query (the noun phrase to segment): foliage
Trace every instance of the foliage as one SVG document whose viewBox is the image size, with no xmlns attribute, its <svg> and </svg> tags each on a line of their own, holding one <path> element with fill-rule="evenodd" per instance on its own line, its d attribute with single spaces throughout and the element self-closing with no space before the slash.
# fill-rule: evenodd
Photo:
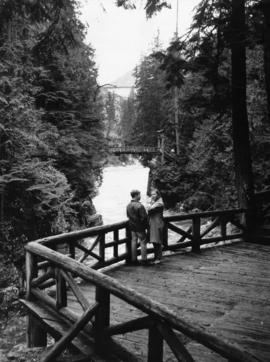
<svg viewBox="0 0 270 362">
<path fill-rule="evenodd" d="M 231 116 L 231 91 L 230 87 L 231 71 L 230 46 L 231 28 L 230 20 L 231 14 L 231 3 L 223 0 L 202 0 L 196 8 L 191 29 L 184 40 L 174 39 L 167 50 L 154 51 L 156 66 L 155 72 L 148 66 L 146 73 L 137 73 L 136 121 L 133 129 L 135 134 L 140 134 L 140 139 L 145 142 L 151 139 L 154 145 L 154 130 L 161 128 L 165 130 L 167 152 L 171 152 L 175 145 L 175 126 L 173 121 L 175 92 L 171 91 L 177 86 L 179 90 L 178 95 L 179 113 L 178 124 L 180 131 L 180 153 L 177 157 L 178 163 L 168 162 L 164 165 L 159 164 L 153 171 L 154 182 L 161 191 L 167 206 L 173 206 L 177 202 L 184 203 L 186 211 L 197 207 L 203 210 L 237 206 L 237 200 L 234 182 L 234 173 Z M 247 41 L 247 102 L 250 130 L 255 186 L 258 191 L 269 186 L 269 173 L 266 165 L 269 158 L 269 125 L 267 115 L 267 100 L 265 88 L 265 77 L 263 44 L 263 16 L 258 1 L 246 1 Z M 152 83 L 157 85 L 148 92 L 146 80 L 150 78 Z M 151 64 L 150 57 L 146 57 L 141 63 L 138 69 L 145 68 L 146 60 Z M 159 102 L 154 103 L 151 97 L 155 97 Z M 138 122 L 144 118 L 143 124 Z"/>
<path fill-rule="evenodd" d="M 9 0 L 0 2 L 0 15 L 2 20 L 0 26 L 0 106 L 1 110 L 0 133 L 0 188 L 1 234 L 0 250 L 20 268 L 23 255 L 22 247 L 25 242 L 51 234 L 70 230 L 74 225 L 79 223 L 78 216 L 83 201 L 90 198 L 95 194 L 97 185 L 101 181 L 104 152 L 103 126 L 101 119 L 101 105 L 95 98 L 97 72 L 93 58 L 93 49 L 83 43 L 85 28 L 77 18 L 77 6 L 74 0 L 38 1 L 29 1 Z"/>
<path fill-rule="evenodd" d="M 257 191 L 261 191 L 270 186 L 270 172 L 268 168 L 268 162 L 270 154 L 270 128 L 267 115 L 267 97 L 265 87 L 264 70 L 262 65 L 263 63 L 263 51 L 261 46 L 257 45 L 256 47 L 248 50 L 247 66 L 248 70 L 247 89 L 247 103 L 250 122 L 251 140 L 250 138 L 253 160 L 253 167 L 255 186 Z"/>
<path fill-rule="evenodd" d="M 165 75 L 166 89 L 170 89 L 173 87 L 181 88 L 184 83 L 184 73 L 190 69 L 190 64 L 180 55 L 183 49 L 183 45 L 178 38 L 174 38 L 171 42 L 169 46 L 165 52 L 161 51 L 154 52 L 153 55 L 160 63 L 160 70 L 164 71 Z"/>
<path fill-rule="evenodd" d="M 156 0 L 146 0 L 145 3 L 144 7 L 146 12 L 146 14 L 148 17 L 152 17 L 155 13 L 159 11 L 163 8 L 165 7 L 170 8 L 170 4 L 168 1 Z M 117 4 L 118 6 L 122 6 L 127 9 L 132 9 L 136 8 L 136 0 L 135 2 L 131 0 L 117 0 Z"/>
<path fill-rule="evenodd" d="M 141 144 L 151 146 L 155 146 L 157 143 L 157 131 L 164 127 L 166 121 L 168 116 L 168 110 L 166 106 L 166 98 L 167 92 L 164 83 L 164 76 L 159 67 L 159 63 L 155 58 L 150 55 L 145 57 L 135 71 L 135 82 L 136 94 L 135 98 L 136 110 L 136 122 L 134 123 L 132 135 L 132 142 L 136 144 Z"/>
<path fill-rule="evenodd" d="M 80 49 L 70 50 L 69 54 L 64 57 L 57 52 L 54 57 L 53 62 L 48 65 L 48 75 L 39 80 L 42 89 L 37 96 L 38 105 L 45 110 L 44 120 L 48 123 L 56 127 L 59 136 L 55 143 L 55 148 L 58 155 L 56 165 L 66 176 L 71 185 L 77 199 L 82 199 L 95 193 L 95 181 L 101 181 L 101 173 L 102 159 L 104 155 L 103 149 L 104 145 L 103 136 L 103 128 L 100 115 L 101 105 L 95 104 L 93 100 L 96 83 L 96 70 L 92 59 L 93 55 L 92 50 L 82 45 Z"/>
<path fill-rule="evenodd" d="M 106 90 L 101 92 L 100 98 L 103 107 L 102 116 L 103 117 L 104 133 L 106 141 L 106 146 L 119 146 L 125 143 L 128 139 L 129 135 L 124 133 L 124 125 L 128 120 L 129 114 L 125 113 L 124 111 L 126 103 L 126 99 L 117 94 L 117 93 Z M 106 163 L 110 165 L 117 165 L 130 162 L 128 155 L 124 155 L 116 156 L 109 153 L 106 156 Z"/>
<path fill-rule="evenodd" d="M 116 143 L 120 141 L 121 137 L 120 117 L 121 110 L 121 106 L 123 101 L 122 97 L 121 97 L 113 92 L 106 91 L 102 94 L 103 112 L 103 120 L 106 140 L 110 143 Z"/>
<path fill-rule="evenodd" d="M 132 143 L 132 131 L 135 125 L 136 119 L 135 94 L 133 88 L 131 92 L 127 99 L 123 99 L 121 106 L 121 125 L 122 135 L 123 139 L 126 144 Z"/>
</svg>

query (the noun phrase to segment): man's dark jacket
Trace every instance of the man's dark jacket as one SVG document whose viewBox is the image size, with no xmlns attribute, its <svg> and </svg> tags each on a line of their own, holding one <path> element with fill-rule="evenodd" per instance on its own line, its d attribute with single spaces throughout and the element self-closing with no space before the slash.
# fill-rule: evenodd
<svg viewBox="0 0 270 362">
<path fill-rule="evenodd" d="M 139 201 L 131 200 L 131 201 L 127 206 L 127 216 L 129 220 L 129 224 L 131 232 L 132 231 L 145 231 L 145 230 L 148 226 L 148 219 L 147 214 L 145 208 Z"/>
</svg>

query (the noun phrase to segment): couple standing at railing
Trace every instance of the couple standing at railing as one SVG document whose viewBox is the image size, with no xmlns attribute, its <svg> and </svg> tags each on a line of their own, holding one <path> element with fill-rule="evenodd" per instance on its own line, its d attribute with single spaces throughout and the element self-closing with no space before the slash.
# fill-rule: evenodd
<svg viewBox="0 0 270 362">
<path fill-rule="evenodd" d="M 140 201 L 141 195 L 139 190 L 131 190 L 131 200 L 127 207 L 127 216 L 129 220 L 129 225 L 131 232 L 131 260 L 132 264 L 138 264 L 137 257 L 137 244 L 139 240 L 141 248 L 141 264 L 146 266 L 150 265 L 147 259 L 147 242 L 153 243 L 154 249 L 154 259 L 153 264 L 157 264 L 160 263 L 162 255 L 163 238 L 164 232 L 164 226 L 163 215 L 164 205 L 160 194 L 158 190 L 152 190 L 150 202 L 145 208 Z"/>
</svg>

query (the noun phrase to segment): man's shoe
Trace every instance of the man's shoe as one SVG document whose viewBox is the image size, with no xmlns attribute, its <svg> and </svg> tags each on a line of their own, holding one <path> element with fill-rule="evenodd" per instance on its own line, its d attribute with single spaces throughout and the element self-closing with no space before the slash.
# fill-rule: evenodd
<svg viewBox="0 0 270 362">
<path fill-rule="evenodd" d="M 161 260 L 157 259 L 158 260 L 154 260 L 153 264 L 156 265 L 161 263 Z"/>
</svg>

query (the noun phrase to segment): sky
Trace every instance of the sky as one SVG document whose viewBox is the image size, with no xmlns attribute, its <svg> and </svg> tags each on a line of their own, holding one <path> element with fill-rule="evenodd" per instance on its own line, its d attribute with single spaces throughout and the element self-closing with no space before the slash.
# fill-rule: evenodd
<svg viewBox="0 0 270 362">
<path fill-rule="evenodd" d="M 176 30 L 176 0 L 171 1 L 172 9 L 164 9 L 159 13 L 150 19 L 146 19 L 145 12 L 143 8 L 144 0 L 137 0 L 137 10 L 126 10 L 115 5 L 115 0 L 81 0 L 81 20 L 88 24 L 88 28 L 86 42 L 91 44 L 95 50 L 95 59 L 98 69 L 99 74 L 98 79 L 99 84 L 111 83 L 128 72 L 134 69 L 142 57 L 148 53 L 153 46 L 155 37 L 159 34 L 159 38 L 162 45 L 167 46 L 173 37 Z M 178 26 L 179 35 L 185 34 L 192 20 L 192 10 L 199 2 L 199 0 L 179 0 Z"/>
</svg>

